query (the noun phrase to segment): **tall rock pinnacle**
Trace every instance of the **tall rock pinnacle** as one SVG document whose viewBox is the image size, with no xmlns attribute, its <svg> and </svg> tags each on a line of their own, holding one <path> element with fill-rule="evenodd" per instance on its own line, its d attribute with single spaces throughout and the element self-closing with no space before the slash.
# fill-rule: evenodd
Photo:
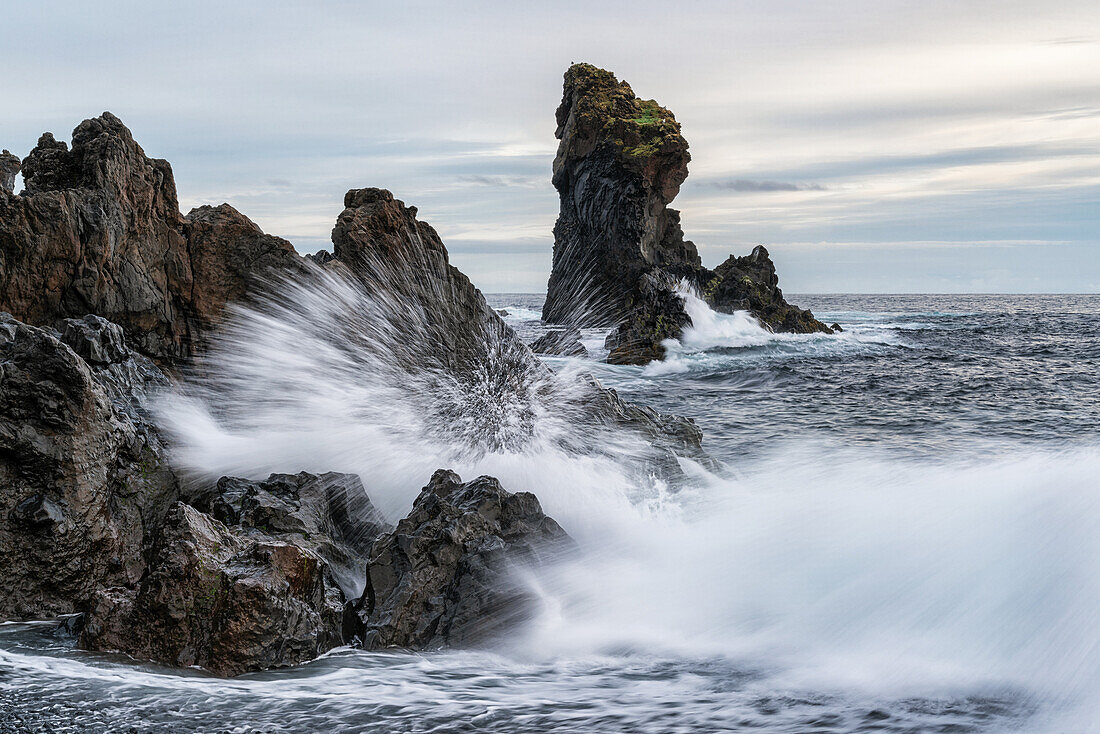
<svg viewBox="0 0 1100 734">
<path fill-rule="evenodd" d="M 640 363 L 663 357 L 662 340 L 677 337 L 690 321 L 674 289 L 684 279 L 718 311 L 750 310 L 768 329 L 799 332 L 830 331 L 808 312 L 785 303 L 768 251 L 758 246 L 749 257 L 731 257 L 714 272 L 702 266 L 696 246 L 684 238 L 678 211 L 669 207 L 687 176 L 688 145 L 672 112 L 652 100 L 639 99 L 628 84 L 607 71 L 581 62 L 565 72 L 563 100 L 557 110 L 558 151 L 553 166 L 553 182 L 560 196 L 560 212 L 554 231 L 553 265 L 542 320 L 585 327 L 619 326 L 609 339 L 611 362 Z"/>
<path fill-rule="evenodd" d="M 629 307 L 634 283 L 650 267 L 700 266 L 700 258 L 693 243 L 683 240 L 678 211 L 669 208 L 687 174 L 688 145 L 672 112 L 652 100 L 640 100 L 626 82 L 619 82 L 612 73 L 587 64 L 575 64 L 566 72 L 563 99 L 557 110 L 557 137 L 560 141 L 553 169 L 553 182 L 560 195 L 560 214 L 555 228 L 554 265 L 543 315 L 545 321 L 586 325 L 614 325 Z"/>
</svg>

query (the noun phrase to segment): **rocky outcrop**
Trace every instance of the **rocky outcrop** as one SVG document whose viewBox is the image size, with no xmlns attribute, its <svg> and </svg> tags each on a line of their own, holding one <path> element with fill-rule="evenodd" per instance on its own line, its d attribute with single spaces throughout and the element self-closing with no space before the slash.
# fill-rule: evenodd
<svg viewBox="0 0 1100 734">
<path fill-rule="evenodd" d="M 575 327 L 568 327 L 563 329 L 552 329 L 537 339 L 531 344 L 531 348 L 534 353 L 561 356 L 586 357 L 589 353 L 581 341 L 581 332 Z"/>
<path fill-rule="evenodd" d="M 608 350 L 607 362 L 614 364 L 643 364 L 665 358 L 664 340 L 679 338 L 684 328 L 691 324 L 691 320 L 685 308 L 683 300 L 678 293 L 676 280 L 660 269 L 655 269 L 646 273 L 639 279 L 634 297 L 634 304 L 617 328 L 606 337 L 605 346 Z"/>
<path fill-rule="evenodd" d="M 176 503 L 155 541 L 149 570 L 137 585 L 100 589 L 91 604 L 80 641 L 88 649 L 121 651 L 138 658 L 183 666 L 196 665 L 222 675 L 296 664 L 310 659 L 341 643 L 344 604 L 362 595 L 370 550 L 377 537 L 391 530 L 373 507 L 359 478 L 353 474 L 274 474 L 262 482 L 228 476 L 189 495 L 191 504 Z"/>
<path fill-rule="evenodd" d="M 749 309 L 765 327 L 778 331 L 827 332 L 831 329 L 783 299 L 768 252 L 760 247 L 747 257 L 733 257 L 713 271 L 703 267 L 695 244 L 684 239 L 678 212 L 669 206 L 687 175 L 688 146 L 672 113 L 652 100 L 638 99 L 626 82 L 619 82 L 612 73 L 587 64 L 575 64 L 566 72 L 562 102 L 557 111 L 559 148 L 554 163 L 554 184 L 560 195 L 560 213 L 556 224 L 553 263 L 543 315 L 544 321 L 582 326 L 618 326 L 609 340 L 611 363 L 639 364 L 664 357 L 663 340 L 678 337 L 691 318 L 673 303 L 675 285 L 682 280 L 699 292 L 711 307 L 722 312 Z"/>
<path fill-rule="evenodd" d="M 91 606 L 79 641 L 86 649 L 122 651 L 136 658 L 180 666 L 198 666 L 216 674 L 227 675 L 304 662 L 339 644 L 343 597 L 327 572 L 327 563 L 316 553 L 293 543 L 236 531 L 184 503 L 172 506 L 153 551 L 149 570 L 138 586 L 101 589 Z"/>
<path fill-rule="evenodd" d="M 335 581 L 350 599 L 362 594 L 367 560 L 372 544 L 377 537 L 391 529 L 371 502 L 358 475 L 331 472 L 318 475 L 303 472 L 295 475 L 273 474 L 262 482 L 235 477 L 223 477 L 189 499 L 192 505 L 224 524 L 296 544 L 325 559 Z"/>
<path fill-rule="evenodd" d="M 9 193 L 13 193 L 16 178 L 21 169 L 21 163 L 20 159 L 9 151 L 5 149 L 0 154 L 0 191 Z"/>
<path fill-rule="evenodd" d="M 402 647 L 421 649 L 450 645 L 470 645 L 515 628 L 534 613 L 538 599 L 531 588 L 524 584 L 520 574 L 542 568 L 572 547 L 572 541 L 555 521 L 545 515 L 534 495 L 525 492 L 509 493 L 492 477 L 480 477 L 464 484 L 453 471 L 439 470 L 416 499 L 411 513 L 390 533 L 377 540 L 372 551 L 365 590 L 348 619 L 348 633 L 358 636 L 367 648 Z"/>
<path fill-rule="evenodd" d="M 120 339 L 121 328 L 96 317 L 62 322 L 62 332 L 28 326 L 3 313 L 0 317 L 0 563 L 5 569 L 0 579 L 0 619 L 33 619 L 79 611 L 102 586 L 134 584 L 145 572 L 145 537 L 160 521 L 177 491 L 177 480 L 166 464 L 164 447 L 143 407 L 148 393 L 165 386 L 165 378 L 148 359 L 132 353 Z"/>
<path fill-rule="evenodd" d="M 617 431 L 635 431 L 647 445 L 639 470 L 669 472 L 665 477 L 676 482 L 683 475 L 673 454 L 683 446 L 683 435 L 696 435 L 699 440 L 691 449 L 690 456 L 706 461 L 699 434 L 690 420 L 664 415 L 660 421 L 643 420 L 638 411 L 621 409 L 620 401 L 591 377 L 564 388 L 492 308 L 465 275 L 449 264 L 447 251 L 433 227 L 416 219 L 417 212 L 382 189 L 350 190 L 333 232 L 334 258 L 324 267 L 346 271 L 363 283 L 368 292 L 402 305 L 401 322 L 386 327 L 402 330 L 401 349 L 393 356 L 426 383 L 424 390 L 435 396 L 427 423 L 441 432 L 440 440 L 468 442 L 473 450 L 522 450 L 536 439 L 537 417 L 552 413 Z M 600 450 L 589 434 L 567 448 L 584 453 Z"/>
<path fill-rule="evenodd" d="M 225 301 L 242 296 L 252 276 L 268 267 L 291 268 L 300 260 L 288 242 L 262 234 L 257 227 L 229 206 L 195 209 L 186 220 L 180 215 L 171 167 L 167 161 L 148 158 L 118 117 L 106 112 L 99 117 L 83 121 L 73 132 L 71 148 L 46 132 L 21 164 L 26 188 L 21 195 L 12 195 L 10 186 L 0 186 L 0 309 L 31 325 L 53 326 L 63 318 L 97 314 L 123 326 L 129 341 L 137 350 L 160 361 L 187 358 L 201 346 L 203 334 L 215 323 Z M 0 164 L 5 173 L 12 166 Z"/>
<path fill-rule="evenodd" d="M 687 175 L 688 146 L 671 111 L 650 100 L 637 99 L 627 82 L 619 82 L 611 73 L 587 64 L 575 64 L 566 72 L 563 99 L 557 111 L 556 137 L 561 141 L 553 164 L 553 182 L 560 196 L 560 214 L 554 229 L 555 240 L 552 269 L 543 315 L 545 322 L 607 327 L 616 323 L 631 308 L 635 282 L 653 266 L 701 265 L 694 244 L 684 241 L 677 211 L 668 207 Z"/>
<path fill-rule="evenodd" d="M 778 277 L 773 263 L 765 246 L 756 246 L 749 256 L 731 256 L 714 270 L 714 275 L 705 285 L 703 295 L 716 309 L 727 313 L 739 310 L 749 310 L 766 326 L 777 332 L 803 333 L 822 332 L 829 333 L 834 330 L 815 319 L 810 311 L 788 304 L 778 286 Z"/>
</svg>

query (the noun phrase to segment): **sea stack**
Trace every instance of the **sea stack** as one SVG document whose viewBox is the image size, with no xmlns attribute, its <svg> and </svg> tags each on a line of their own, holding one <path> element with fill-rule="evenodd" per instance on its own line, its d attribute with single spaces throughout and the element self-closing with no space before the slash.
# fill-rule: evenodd
<svg viewBox="0 0 1100 734">
<path fill-rule="evenodd" d="M 563 99 L 557 111 L 557 137 L 560 141 L 553 169 L 553 182 L 560 195 L 560 212 L 554 231 L 553 267 L 543 314 L 544 321 L 584 327 L 616 326 L 608 341 L 611 363 L 643 363 L 663 357 L 662 340 L 678 337 L 691 322 L 675 289 L 684 280 L 717 311 L 750 310 L 764 326 L 776 331 L 830 333 L 830 328 L 783 299 L 770 255 L 761 245 L 746 257 L 731 257 L 714 271 L 703 267 L 695 244 L 684 238 L 678 211 L 669 207 L 687 176 L 688 145 L 672 112 L 655 101 L 639 99 L 625 81 L 620 82 L 611 72 L 584 63 L 572 65 L 565 74 Z"/>
</svg>

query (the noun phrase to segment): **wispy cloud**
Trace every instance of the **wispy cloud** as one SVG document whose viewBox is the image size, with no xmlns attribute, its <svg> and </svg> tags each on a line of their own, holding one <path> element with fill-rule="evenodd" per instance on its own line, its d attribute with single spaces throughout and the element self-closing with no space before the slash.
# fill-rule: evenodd
<svg viewBox="0 0 1100 734">
<path fill-rule="evenodd" d="M 800 183 L 766 180 L 735 179 L 726 181 L 715 181 L 710 184 L 715 188 L 737 192 L 782 192 L 805 191 L 822 191 L 827 190 L 824 185 L 809 183 Z"/>
<path fill-rule="evenodd" d="M 528 176 L 506 175 L 469 174 L 458 176 L 457 181 L 465 185 L 503 188 L 508 187 L 518 187 L 529 188 L 544 185 L 545 181 L 536 177 Z"/>
</svg>

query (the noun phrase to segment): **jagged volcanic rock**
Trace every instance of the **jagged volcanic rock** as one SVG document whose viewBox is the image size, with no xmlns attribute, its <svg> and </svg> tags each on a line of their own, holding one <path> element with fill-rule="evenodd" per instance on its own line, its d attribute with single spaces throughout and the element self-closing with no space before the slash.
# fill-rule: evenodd
<svg viewBox="0 0 1100 734">
<path fill-rule="evenodd" d="M 154 542 L 149 570 L 137 585 L 100 589 L 89 608 L 79 644 L 88 649 L 122 651 L 134 656 L 180 666 L 197 665 L 217 674 L 228 675 L 304 662 L 341 643 L 344 604 L 363 593 L 369 554 L 375 539 L 392 529 L 373 507 L 358 476 L 338 473 L 273 474 L 262 482 L 227 476 L 190 494 L 190 504 L 176 503 Z"/>
<path fill-rule="evenodd" d="M 586 326 L 617 326 L 608 360 L 615 363 L 639 364 L 664 357 L 663 339 L 678 337 L 691 318 L 673 303 L 669 286 L 685 279 L 715 310 L 727 312 L 748 308 L 767 328 L 779 331 L 831 331 L 809 313 L 786 303 L 778 287 L 774 267 L 766 250 L 760 246 L 745 258 L 732 257 L 714 272 L 702 266 L 695 244 L 684 239 L 678 211 L 668 207 L 687 175 L 688 146 L 672 113 L 652 100 L 639 100 L 626 82 L 619 82 L 612 73 L 587 64 L 574 64 L 565 74 L 563 101 L 557 111 L 559 147 L 554 163 L 554 184 L 560 195 L 560 213 L 556 224 L 553 264 L 543 316 L 545 321 Z"/>
<path fill-rule="evenodd" d="M 16 178 L 21 169 L 21 163 L 20 159 L 9 151 L 5 149 L 0 154 L 0 190 L 9 193 L 13 193 Z"/>
<path fill-rule="evenodd" d="M 100 586 L 133 584 L 146 569 L 143 552 L 146 535 L 157 526 L 178 490 L 177 480 L 166 464 L 164 447 L 144 410 L 145 393 L 164 386 L 166 379 L 153 364 L 118 342 L 119 326 L 98 320 L 62 322 L 62 334 L 24 324 L 0 313 L 0 562 L 5 570 L 0 579 L 0 619 L 41 618 L 80 610 Z M 96 359 L 89 365 L 69 344 Z"/>
<path fill-rule="evenodd" d="M 360 478 L 356 475 L 332 472 L 319 475 L 304 472 L 297 474 L 271 474 L 264 482 L 235 477 L 223 477 L 191 498 L 190 504 L 223 523 L 292 543 L 315 553 L 327 561 L 334 580 L 350 599 L 362 594 L 368 555 L 376 538 L 391 529 L 370 501 Z"/>
<path fill-rule="evenodd" d="M 249 275 L 266 267 L 292 268 L 299 259 L 289 242 L 262 234 L 252 223 L 228 206 L 198 209 L 185 220 L 180 214 L 171 167 L 167 161 L 148 158 L 121 121 L 109 112 L 83 122 L 73 131 L 72 149 L 49 133 L 43 134 L 34 150 L 21 162 L 26 191 L 14 196 L 10 186 L 0 186 L 0 308 L 29 324 L 54 326 L 60 319 L 94 313 L 122 325 L 131 344 L 145 354 L 164 361 L 187 357 L 201 344 L 203 332 L 212 326 L 225 302 L 244 293 Z"/>
<path fill-rule="evenodd" d="M 620 431 L 624 429 L 637 432 L 649 443 L 646 471 L 655 469 L 674 481 L 683 476 L 673 451 L 710 463 L 701 445 L 701 434 L 690 420 L 667 415 L 651 421 L 645 411 L 627 405 L 593 378 L 578 383 L 568 396 L 546 392 L 552 383 L 550 372 L 490 306 L 465 275 L 449 264 L 446 248 L 433 228 L 415 217 L 418 212 L 382 189 L 359 189 L 349 191 L 333 232 L 334 258 L 325 268 L 345 268 L 374 293 L 383 294 L 409 311 L 400 328 L 416 325 L 402 340 L 402 352 L 395 356 L 418 374 L 433 370 L 444 378 L 430 388 L 439 398 L 433 423 L 443 428 L 460 427 L 466 432 L 464 439 L 479 442 L 485 450 L 520 450 L 533 435 L 538 404 L 573 415 L 574 419 Z M 590 436 L 571 450 L 592 451 Z M 695 436 L 694 445 L 685 445 L 684 436 Z"/>
<path fill-rule="evenodd" d="M 588 351 L 581 341 L 581 332 L 575 327 L 568 327 L 564 329 L 555 329 L 551 330 L 537 339 L 531 344 L 531 348 L 535 353 L 540 354 L 583 357 L 588 355 Z"/>
<path fill-rule="evenodd" d="M 365 591 L 349 620 L 350 631 L 359 636 L 368 649 L 396 646 L 420 649 L 449 645 L 473 644 L 513 628 L 529 617 L 537 599 L 516 575 L 520 571 L 542 568 L 560 554 L 573 548 L 571 540 L 556 522 L 544 514 L 536 497 L 528 492 L 509 493 L 493 477 L 480 477 L 464 484 L 455 472 L 439 469 L 416 499 L 412 510 L 392 532 L 378 539 L 372 550 Z"/>
<path fill-rule="evenodd" d="M 198 666 L 221 676 L 304 662 L 339 644 L 343 597 L 327 572 L 327 564 L 319 554 L 295 544 L 231 528 L 182 502 L 172 506 L 153 551 L 149 570 L 136 588 L 117 587 L 100 590 L 89 610 L 79 643 L 87 649 L 122 651 L 135 657 L 180 666 Z"/>
<path fill-rule="evenodd" d="M 553 264 L 543 316 L 544 321 L 589 326 L 615 325 L 632 304 L 635 282 L 653 266 L 700 266 L 700 260 L 693 243 L 684 241 L 677 211 L 668 207 L 687 175 L 688 146 L 672 113 L 651 100 L 639 100 L 626 82 L 619 82 L 611 73 L 587 64 L 575 64 L 566 72 L 563 99 L 557 111 L 557 137 L 560 141 L 553 168 L 553 182 L 560 196 L 560 212 L 555 228 Z"/>
</svg>

